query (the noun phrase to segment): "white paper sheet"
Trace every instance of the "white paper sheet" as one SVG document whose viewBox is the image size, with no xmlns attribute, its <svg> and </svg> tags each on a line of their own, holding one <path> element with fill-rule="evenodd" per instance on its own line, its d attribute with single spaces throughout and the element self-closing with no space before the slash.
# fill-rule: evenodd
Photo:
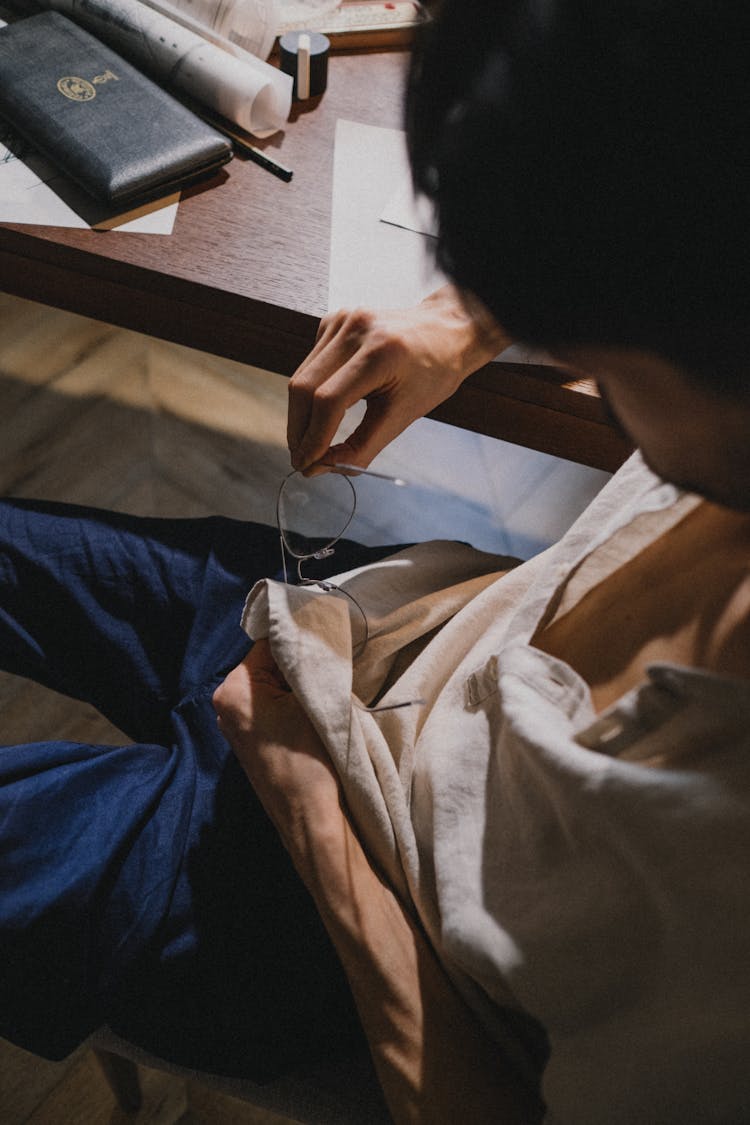
<svg viewBox="0 0 750 1125">
<path fill-rule="evenodd" d="M 429 239 L 411 229 L 380 221 L 385 208 L 402 189 L 409 176 L 404 134 L 399 130 L 385 129 L 340 119 L 337 123 L 334 162 L 331 250 L 329 281 L 329 309 L 362 304 L 374 307 L 401 307 L 417 303 L 446 280 L 431 260 Z"/>
<path fill-rule="evenodd" d="M 336 130 L 329 285 L 329 310 L 358 305 L 395 308 L 412 306 L 447 281 L 437 268 L 432 257 L 434 222 L 433 210 L 427 201 L 413 198 L 404 132 L 339 119 Z M 512 345 L 499 356 L 504 362 L 529 363 L 551 363 L 549 356 L 522 345 Z"/>
<path fill-rule="evenodd" d="M 427 236 L 436 236 L 436 218 L 432 203 L 423 196 L 415 196 L 411 176 L 408 173 L 389 201 L 380 216 L 381 221 Z"/>
</svg>

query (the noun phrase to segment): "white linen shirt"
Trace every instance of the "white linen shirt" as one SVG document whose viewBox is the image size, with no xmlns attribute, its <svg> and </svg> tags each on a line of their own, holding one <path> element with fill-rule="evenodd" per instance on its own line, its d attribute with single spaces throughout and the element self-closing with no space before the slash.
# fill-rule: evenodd
<svg viewBox="0 0 750 1125">
<path fill-rule="evenodd" d="M 266 580 L 253 587 L 242 621 L 251 638 L 268 637 L 275 660 L 330 751 L 362 842 L 407 906 L 416 912 L 449 974 L 484 1024 L 528 1075 L 530 1062 L 503 1014 L 519 1008 L 544 1026 L 552 1049 L 542 1085 L 550 1125 L 734 1123 L 750 1120 L 750 937 L 750 683 L 666 664 L 651 665 L 646 681 L 596 717 L 588 687 L 573 669 L 528 643 L 584 562 L 589 588 L 685 516 L 700 501 L 655 478 L 636 453 L 556 546 L 522 565 L 449 542 L 421 544 L 337 579 L 366 610 L 371 638 L 354 661 L 349 599 Z M 396 701 L 412 705 L 392 710 L 366 710 Z"/>
</svg>

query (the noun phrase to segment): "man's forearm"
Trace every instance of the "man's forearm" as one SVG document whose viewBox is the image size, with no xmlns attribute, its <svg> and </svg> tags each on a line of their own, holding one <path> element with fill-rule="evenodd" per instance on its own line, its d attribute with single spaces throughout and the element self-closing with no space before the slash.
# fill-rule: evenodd
<svg viewBox="0 0 750 1125">
<path fill-rule="evenodd" d="M 501 326 L 497 324 L 482 306 L 468 295 L 462 294 L 454 284 L 447 283 L 423 299 L 419 307 L 434 311 L 443 327 L 455 337 L 452 346 L 454 363 L 459 373 L 459 382 L 483 365 L 490 362 L 515 341 Z"/>
<path fill-rule="evenodd" d="M 346 972 L 389 1107 L 397 1124 L 453 1125 L 457 1122 L 500 1125 L 539 1121 L 538 1105 L 529 1101 L 497 1046 L 491 1041 L 448 980 L 421 931 L 371 865 L 345 813 L 339 784 L 323 744 L 282 678 L 265 641 L 257 643 L 245 660 L 229 674 L 214 696 L 218 720 L 317 905 Z"/>
<path fill-rule="evenodd" d="M 295 859 L 312 894 L 347 974 L 387 1101 L 396 1122 L 426 1122 L 430 1125 L 454 1125 L 458 1121 L 512 1123 L 539 1121 L 539 1104 L 527 1096 L 496 1044 L 491 1041 L 449 981 L 422 933 L 372 867 L 343 813 L 314 829 Z"/>
</svg>

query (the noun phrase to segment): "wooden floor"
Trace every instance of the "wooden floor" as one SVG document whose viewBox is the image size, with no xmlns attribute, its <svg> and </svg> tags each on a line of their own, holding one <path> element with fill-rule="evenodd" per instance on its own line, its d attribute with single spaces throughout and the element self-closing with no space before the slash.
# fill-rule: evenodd
<svg viewBox="0 0 750 1125">
<path fill-rule="evenodd" d="M 286 382 L 281 377 L 0 295 L 0 494 L 65 500 L 139 513 L 183 516 L 219 513 L 273 523 L 277 485 L 289 467 L 285 444 Z M 380 469 L 410 478 L 413 487 L 399 491 L 398 502 L 376 483 L 362 481 L 356 536 L 367 542 L 394 542 L 448 536 L 472 541 L 484 548 L 526 556 L 559 535 L 605 480 L 607 475 L 427 422 L 413 428 L 378 460 Z M 82 1050 L 63 1063 L 47 1063 L 0 1042 L 0 1125 L 113 1125 L 124 1120 L 146 1123 L 269 1123 L 280 1119 L 165 1075 L 143 1071 L 144 1107 L 135 1119 L 120 1113 L 92 1054 Z M 54 737 L 116 744 L 124 737 L 93 710 L 10 676 L 0 674 L 0 744 Z"/>
</svg>

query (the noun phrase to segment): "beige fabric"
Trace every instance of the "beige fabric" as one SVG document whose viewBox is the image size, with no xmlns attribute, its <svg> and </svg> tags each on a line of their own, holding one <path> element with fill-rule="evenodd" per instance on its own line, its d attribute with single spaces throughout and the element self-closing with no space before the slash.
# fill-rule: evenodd
<svg viewBox="0 0 750 1125">
<path fill-rule="evenodd" d="M 557 546 L 506 573 L 508 562 L 448 543 L 422 545 L 340 579 L 366 610 L 373 637 L 353 666 L 347 599 L 264 581 L 251 592 L 243 621 L 251 637 L 269 636 L 275 658 L 329 748 L 362 839 L 405 900 L 416 910 L 449 972 L 491 1031 L 508 1047 L 503 1007 L 518 1004 L 546 1027 L 553 1051 L 543 1082 L 552 1122 L 732 1121 L 750 1093 L 743 1048 L 750 1004 L 750 959 L 740 918 L 750 915 L 750 753 L 750 685 L 664 665 L 651 669 L 648 681 L 596 719 L 586 685 L 571 668 L 528 644 L 537 626 L 575 586 L 576 597 L 684 515 L 697 501 L 654 478 L 635 455 Z M 660 740 L 686 747 L 675 768 L 659 770 L 638 765 L 639 746 L 652 761 Z M 371 713 L 353 704 L 354 694 L 364 703 L 420 700 L 410 707 Z M 710 1081 L 697 1063 L 705 1053 L 711 1056 Z"/>
</svg>

